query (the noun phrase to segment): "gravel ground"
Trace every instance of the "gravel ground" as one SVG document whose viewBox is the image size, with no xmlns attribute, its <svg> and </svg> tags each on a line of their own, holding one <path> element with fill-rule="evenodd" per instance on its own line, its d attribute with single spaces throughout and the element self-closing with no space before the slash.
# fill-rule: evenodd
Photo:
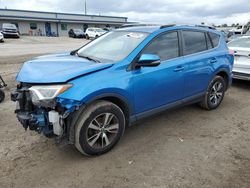
<svg viewBox="0 0 250 188">
<path fill-rule="evenodd" d="M 33 132 L 23 130 L 22 126 L 18 123 L 13 112 L 16 106 L 8 98 L 0 106 L 0 187 L 133 187 L 234 187 L 250 187 L 250 109 L 250 82 L 234 81 L 233 85 L 227 93 L 221 106 L 215 111 L 205 111 L 194 105 L 166 112 L 140 122 L 136 125 L 128 128 L 117 147 L 107 154 L 97 157 L 83 157 L 72 145 L 60 148 L 55 145 L 53 141 Z M 49 53 L 57 51 L 63 51 L 77 48 L 86 42 L 86 40 L 63 38 L 24 37 L 20 40 L 6 40 L 5 44 L 0 44 L 0 72 L 4 77 L 9 85 L 6 91 L 7 96 L 15 84 L 14 77 L 21 66 L 22 62 L 39 54 Z"/>
</svg>

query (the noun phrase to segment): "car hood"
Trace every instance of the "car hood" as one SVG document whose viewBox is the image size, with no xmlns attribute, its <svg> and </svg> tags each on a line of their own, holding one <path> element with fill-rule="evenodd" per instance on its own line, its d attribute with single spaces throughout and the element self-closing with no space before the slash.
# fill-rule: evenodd
<svg viewBox="0 0 250 188">
<path fill-rule="evenodd" d="M 59 83 L 66 82 L 72 79 L 89 73 L 99 71 L 110 67 L 114 64 L 104 63 L 99 63 L 75 56 L 73 56 L 68 53 L 62 53 L 60 54 L 56 54 L 41 56 L 27 62 L 26 61 L 15 79 L 19 82 L 32 83 Z"/>
<path fill-rule="evenodd" d="M 81 35 L 85 34 L 82 32 L 73 32 L 76 34 Z"/>
</svg>

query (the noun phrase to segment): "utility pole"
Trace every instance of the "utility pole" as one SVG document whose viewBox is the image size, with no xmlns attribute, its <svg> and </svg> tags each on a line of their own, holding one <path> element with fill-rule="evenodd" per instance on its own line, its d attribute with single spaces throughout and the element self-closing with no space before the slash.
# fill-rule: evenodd
<svg viewBox="0 0 250 188">
<path fill-rule="evenodd" d="M 87 13 L 87 7 L 86 0 L 85 1 L 85 16 Z"/>
</svg>

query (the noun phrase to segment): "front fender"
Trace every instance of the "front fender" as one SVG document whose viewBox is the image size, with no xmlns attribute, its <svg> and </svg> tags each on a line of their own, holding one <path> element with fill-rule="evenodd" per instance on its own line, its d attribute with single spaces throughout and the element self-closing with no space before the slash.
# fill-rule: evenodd
<svg viewBox="0 0 250 188">
<path fill-rule="evenodd" d="M 87 104 L 95 100 L 107 97 L 113 97 L 117 98 L 125 103 L 129 106 L 131 113 L 133 110 L 133 91 L 132 76 L 131 72 L 127 72 L 124 68 L 116 68 L 112 67 L 114 68 L 107 69 L 78 78 L 69 82 L 74 86 L 65 92 L 58 96 L 58 98 L 68 100 L 77 101 L 82 104 Z"/>
</svg>

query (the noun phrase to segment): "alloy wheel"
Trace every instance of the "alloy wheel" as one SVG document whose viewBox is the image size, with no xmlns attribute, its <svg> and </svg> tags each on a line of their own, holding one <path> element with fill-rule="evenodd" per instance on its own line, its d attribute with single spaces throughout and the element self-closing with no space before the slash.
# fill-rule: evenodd
<svg viewBox="0 0 250 188">
<path fill-rule="evenodd" d="M 211 103 L 211 104 L 216 105 L 218 105 L 221 101 L 223 97 L 224 88 L 223 84 L 219 81 L 215 82 L 211 89 L 209 97 L 209 99 Z"/>
<path fill-rule="evenodd" d="M 118 133 L 119 127 L 119 123 L 118 119 L 114 114 L 110 113 L 102 113 L 94 118 L 88 126 L 87 135 L 87 142 L 89 145 L 90 146 L 95 149 L 100 149 L 106 147 L 112 143 Z"/>
</svg>

